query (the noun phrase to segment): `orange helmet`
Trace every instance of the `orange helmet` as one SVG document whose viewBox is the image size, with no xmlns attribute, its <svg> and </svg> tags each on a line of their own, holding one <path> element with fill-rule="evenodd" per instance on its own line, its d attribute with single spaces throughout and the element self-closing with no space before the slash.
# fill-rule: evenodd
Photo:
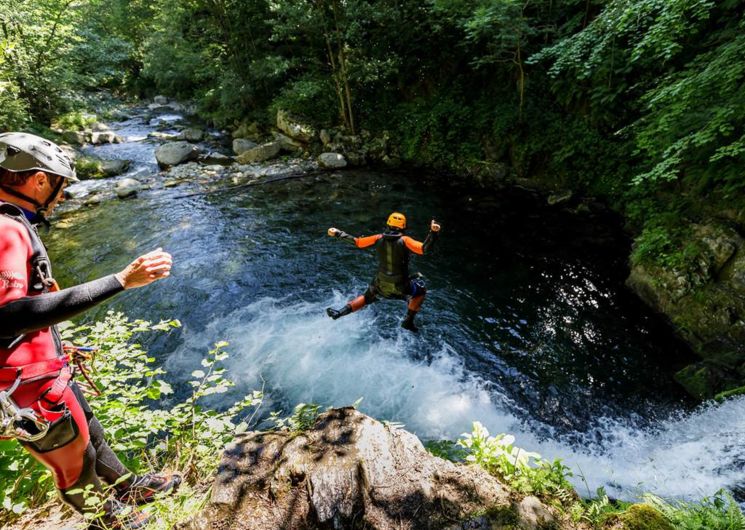
<svg viewBox="0 0 745 530">
<path fill-rule="evenodd" d="M 406 217 L 401 213 L 397 212 L 393 212 L 388 218 L 387 225 L 392 228 L 396 228 L 403 231 L 406 227 Z"/>
</svg>

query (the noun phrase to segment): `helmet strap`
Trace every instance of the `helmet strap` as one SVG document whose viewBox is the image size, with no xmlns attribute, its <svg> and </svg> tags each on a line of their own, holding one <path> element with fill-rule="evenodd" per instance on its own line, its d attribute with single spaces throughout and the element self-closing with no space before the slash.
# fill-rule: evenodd
<svg viewBox="0 0 745 530">
<path fill-rule="evenodd" d="M 0 188 L 8 194 L 32 204 L 36 207 L 35 215 L 36 214 L 35 223 L 39 223 L 44 224 L 48 229 L 50 225 L 46 218 L 47 210 L 59 193 L 64 183 L 64 178 L 58 178 L 58 181 L 52 192 L 43 205 L 35 199 L 24 194 L 13 188 L 6 185 L 0 184 Z"/>
</svg>

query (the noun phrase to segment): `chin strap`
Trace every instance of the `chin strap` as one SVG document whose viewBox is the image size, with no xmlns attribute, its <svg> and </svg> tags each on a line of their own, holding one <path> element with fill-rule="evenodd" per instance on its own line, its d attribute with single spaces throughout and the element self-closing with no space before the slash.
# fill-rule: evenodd
<svg viewBox="0 0 745 530">
<path fill-rule="evenodd" d="M 50 225 L 46 218 L 47 210 L 59 193 L 64 183 L 64 178 L 58 177 L 58 181 L 55 186 L 52 192 L 44 203 L 44 204 L 39 203 L 37 200 L 24 194 L 13 188 L 6 185 L 0 184 L 0 188 L 8 194 L 32 204 L 36 207 L 35 213 L 36 217 L 33 221 L 34 225 L 40 223 L 45 225 L 48 229 Z"/>
</svg>

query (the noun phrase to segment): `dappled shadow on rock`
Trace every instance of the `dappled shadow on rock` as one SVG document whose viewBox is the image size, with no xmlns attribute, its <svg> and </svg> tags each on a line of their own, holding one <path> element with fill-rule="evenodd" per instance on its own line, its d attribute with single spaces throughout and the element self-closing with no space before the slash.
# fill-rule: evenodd
<svg viewBox="0 0 745 530">
<path fill-rule="evenodd" d="M 243 435 L 227 448 L 222 457 L 210 501 L 201 514 L 179 528 L 183 530 L 415 529 L 498 528 L 535 527 L 534 522 L 520 518 L 523 513 L 515 497 L 496 479 L 475 466 L 457 465 L 433 456 L 426 451 L 417 437 L 407 431 L 383 424 L 351 408 L 332 409 L 321 415 L 311 429 L 303 432 L 254 432 Z M 552 517 L 550 511 L 541 505 L 541 523 L 548 523 Z"/>
</svg>

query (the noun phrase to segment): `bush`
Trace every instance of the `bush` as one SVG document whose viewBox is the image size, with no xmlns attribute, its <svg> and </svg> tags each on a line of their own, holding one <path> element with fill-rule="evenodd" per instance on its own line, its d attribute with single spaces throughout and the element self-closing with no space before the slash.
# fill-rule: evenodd
<svg viewBox="0 0 745 530">
<path fill-rule="evenodd" d="M 109 312 L 104 321 L 93 324 L 66 328 L 62 338 L 97 351 L 90 364 L 97 385 L 105 394 L 90 397 L 89 402 L 106 432 L 106 437 L 112 448 L 135 474 L 165 467 L 181 473 L 185 479 L 183 490 L 177 495 L 156 503 L 151 509 L 160 515 L 161 524 L 173 524 L 185 518 L 198 509 L 206 498 L 206 482 L 216 469 L 222 449 L 238 433 L 247 430 L 253 416 L 238 422 L 235 418 L 244 417 L 249 409 L 258 410 L 262 397 L 261 392 L 254 392 L 242 398 L 223 412 L 204 407 L 205 398 L 228 392 L 234 383 L 225 378 L 225 369 L 219 366 L 228 356 L 224 349 L 228 343 L 218 343 L 201 362 L 201 368 L 192 373 L 190 396 L 167 409 L 162 400 L 173 394 L 173 388 L 162 379 L 166 371 L 154 365 L 155 360 L 134 340 L 139 334 L 154 331 L 165 332 L 181 326 L 178 321 L 162 321 L 156 324 L 140 320 L 131 321 L 120 313 Z M 13 441 L 2 441 L 0 445 L 0 476 L 4 485 L 0 493 L 0 502 L 5 510 L 0 516 L 0 523 L 6 522 L 27 509 L 36 507 L 54 495 L 54 485 L 50 475 Z"/>
</svg>

